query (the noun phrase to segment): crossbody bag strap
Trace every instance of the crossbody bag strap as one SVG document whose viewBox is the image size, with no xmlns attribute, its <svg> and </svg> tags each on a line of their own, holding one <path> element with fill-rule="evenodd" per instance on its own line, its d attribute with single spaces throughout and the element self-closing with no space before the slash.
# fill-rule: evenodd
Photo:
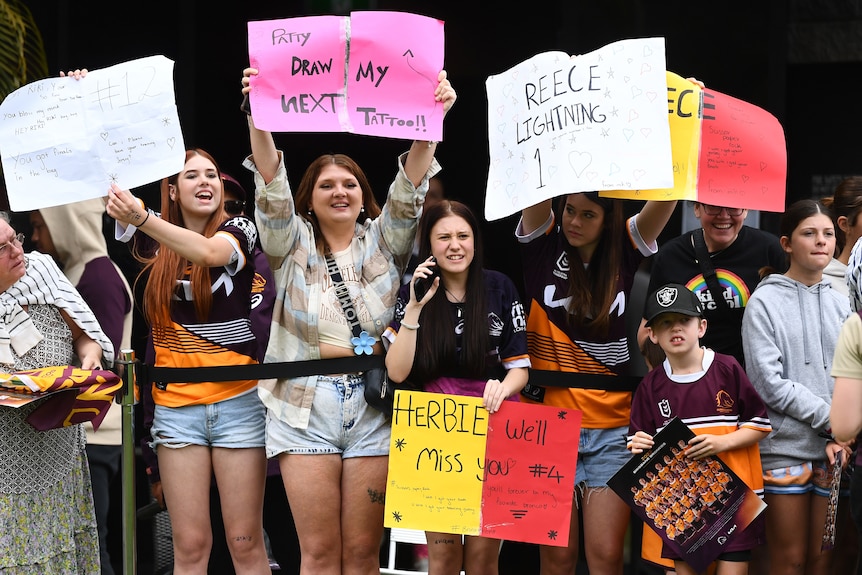
<svg viewBox="0 0 862 575">
<path fill-rule="evenodd" d="M 353 307 L 348 288 L 344 282 L 337 264 L 331 252 L 327 251 L 325 258 L 328 272 L 333 282 L 338 300 L 343 308 L 346 319 L 351 328 L 354 337 L 359 337 L 362 330 L 358 315 Z"/>
<path fill-rule="evenodd" d="M 692 235 L 692 239 L 696 254 L 696 260 L 700 266 L 705 281 L 713 299 L 720 308 L 728 311 L 729 307 L 723 296 L 723 293 L 717 278 L 716 272 L 714 267 L 705 242 L 703 228 L 697 228 Z"/>
</svg>

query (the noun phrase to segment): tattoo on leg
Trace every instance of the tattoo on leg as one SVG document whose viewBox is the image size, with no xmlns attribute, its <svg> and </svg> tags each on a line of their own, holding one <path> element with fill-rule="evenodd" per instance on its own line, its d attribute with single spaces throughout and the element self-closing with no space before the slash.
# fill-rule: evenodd
<svg viewBox="0 0 862 575">
<path fill-rule="evenodd" d="M 376 490 L 370 488 L 367 490 L 369 496 L 372 503 L 376 503 L 385 504 L 385 492 L 380 492 Z"/>
</svg>

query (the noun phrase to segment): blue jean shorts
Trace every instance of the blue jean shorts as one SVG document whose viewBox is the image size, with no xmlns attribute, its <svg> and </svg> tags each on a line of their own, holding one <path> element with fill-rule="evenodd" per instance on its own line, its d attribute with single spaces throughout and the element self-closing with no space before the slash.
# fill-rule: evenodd
<svg viewBox="0 0 862 575">
<path fill-rule="evenodd" d="M 268 415 L 266 425 L 266 442 L 268 459 L 282 453 L 315 455 L 330 454 L 340 454 L 344 458 L 388 455 L 391 435 L 391 422 L 383 413 L 368 405 L 364 397 L 364 377 L 359 374 L 348 374 L 340 376 L 318 376 L 308 427 L 304 429 L 297 429 L 278 419 Z"/>
<path fill-rule="evenodd" d="M 588 488 L 606 487 L 612 476 L 631 459 L 631 454 L 626 448 L 626 436 L 628 432 L 628 427 L 620 427 L 604 429 L 580 429 L 575 486 L 585 483 Z"/>
<path fill-rule="evenodd" d="M 202 405 L 192 405 L 180 407 L 167 407 L 156 404 L 151 432 L 153 440 L 151 444 L 154 450 L 160 445 L 170 448 L 178 448 L 194 445 L 228 448 L 254 448 L 263 447 L 265 443 L 265 418 L 266 410 L 255 388 L 243 394 L 217 403 Z"/>
</svg>

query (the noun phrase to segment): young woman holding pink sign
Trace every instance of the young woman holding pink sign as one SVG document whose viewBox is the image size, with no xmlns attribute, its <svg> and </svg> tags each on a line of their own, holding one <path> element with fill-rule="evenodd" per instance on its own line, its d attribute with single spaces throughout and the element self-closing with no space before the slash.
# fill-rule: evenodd
<svg viewBox="0 0 862 575">
<path fill-rule="evenodd" d="M 365 173 L 352 159 L 342 154 L 326 154 L 313 161 L 292 194 L 282 153 L 277 150 L 271 133 L 256 128 L 251 113 L 248 118 L 252 154 L 244 165 L 254 173 L 256 216 L 263 247 L 271 261 L 278 292 L 265 362 L 295 362 L 318 359 L 320 368 L 261 382 L 258 391 L 268 411 L 266 436 L 267 456 L 279 458 L 285 488 L 296 523 L 302 558 L 302 574 L 379 574 L 379 549 L 382 538 L 390 430 L 389 416 L 372 408 L 363 398 L 369 367 L 348 368 L 333 367 L 333 361 L 371 365 L 367 360 L 383 354 L 381 335 L 392 319 L 401 276 L 409 260 L 429 179 L 441 169 L 434 158 L 437 143 L 417 140 L 397 162 L 398 171 L 383 207 L 378 206 Z M 441 70 L 436 87 L 427 96 L 441 103 L 444 114 L 454 103 L 457 95 Z M 243 72 L 243 94 L 250 92 L 249 79 L 259 71 L 250 67 Z"/>
</svg>

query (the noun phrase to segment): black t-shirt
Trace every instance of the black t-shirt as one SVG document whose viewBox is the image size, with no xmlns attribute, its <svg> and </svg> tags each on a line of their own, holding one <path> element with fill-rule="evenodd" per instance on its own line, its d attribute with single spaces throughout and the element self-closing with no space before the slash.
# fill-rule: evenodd
<svg viewBox="0 0 862 575">
<path fill-rule="evenodd" d="M 743 225 L 736 240 L 726 249 L 710 254 L 722 292 L 722 296 L 730 309 L 719 307 L 708 288 L 697 260 L 691 231 L 674 238 L 662 246 L 653 258 L 649 288 L 650 293 L 667 283 L 681 283 L 697 294 L 704 306 L 704 316 L 707 320 L 707 329 L 701 343 L 717 352 L 732 355 L 744 366 L 741 333 L 741 326 L 744 309 L 754 289 L 760 281 L 759 269 L 768 265 L 780 272 L 786 271 L 786 256 L 776 235 Z"/>
</svg>

